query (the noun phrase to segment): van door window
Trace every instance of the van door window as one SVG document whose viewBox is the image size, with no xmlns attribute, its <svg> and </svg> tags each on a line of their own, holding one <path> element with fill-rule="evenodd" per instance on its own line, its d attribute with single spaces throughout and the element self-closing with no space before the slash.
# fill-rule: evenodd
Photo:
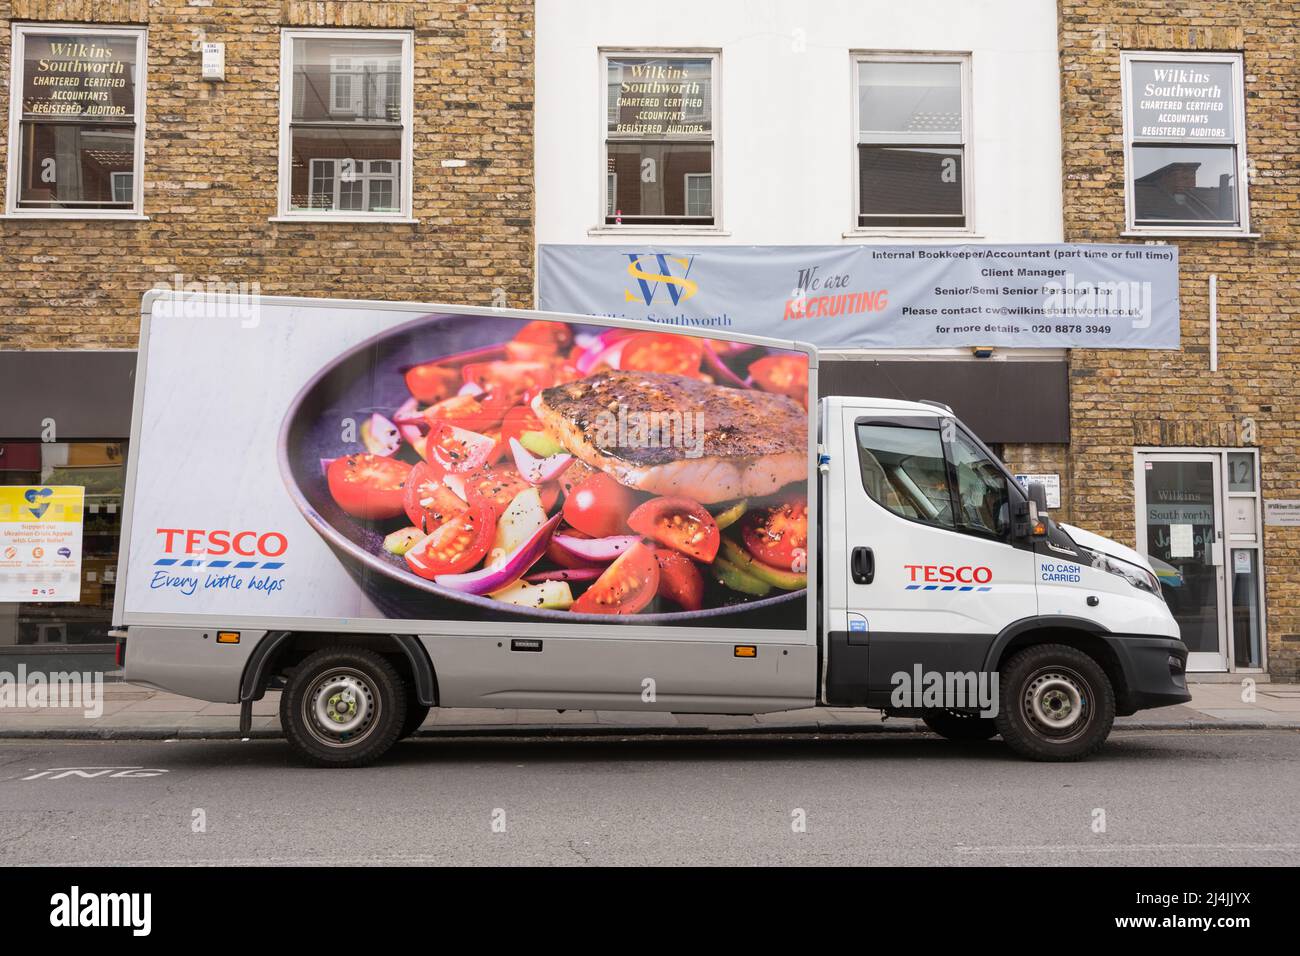
<svg viewBox="0 0 1300 956">
<path fill-rule="evenodd" d="M 1010 530 L 1010 511 L 1006 477 L 1002 469 L 960 430 L 956 430 L 949 448 L 956 482 L 958 510 L 957 523 L 963 530 L 1004 538 Z"/>
<path fill-rule="evenodd" d="M 872 424 L 858 424 L 857 429 L 859 460 L 864 488 L 872 499 L 894 513 L 911 520 L 946 528 L 955 527 L 945 459 L 939 431 L 933 428 Z"/>
</svg>

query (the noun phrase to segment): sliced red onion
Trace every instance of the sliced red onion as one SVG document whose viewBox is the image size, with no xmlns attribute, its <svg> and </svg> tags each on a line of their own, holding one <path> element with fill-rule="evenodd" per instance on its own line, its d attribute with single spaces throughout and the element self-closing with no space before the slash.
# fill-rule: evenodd
<svg viewBox="0 0 1300 956">
<path fill-rule="evenodd" d="M 321 458 L 319 459 L 322 475 L 327 475 L 329 466 L 337 459 L 329 458 Z"/>
<path fill-rule="evenodd" d="M 593 566 L 578 568 L 564 568 L 532 573 L 526 576 L 525 580 L 530 583 L 539 583 L 547 581 L 562 581 L 583 582 L 595 580 L 606 570 L 604 566 Z"/>
<path fill-rule="evenodd" d="M 402 435 L 394 423 L 379 413 L 373 413 L 361 428 L 363 443 L 369 452 L 384 457 L 389 457 L 396 453 L 401 447 Z"/>
<path fill-rule="evenodd" d="M 745 380 L 736 375 L 721 359 L 715 348 L 714 343 L 706 340 L 704 344 L 704 354 L 706 366 L 716 374 L 721 382 L 735 387 L 746 388 L 752 387 Z"/>
<path fill-rule="evenodd" d="M 423 443 L 423 428 L 427 423 L 422 415 L 417 412 L 420 403 L 412 396 L 394 411 L 392 418 L 404 440 L 418 453 L 422 454 L 421 450 Z"/>
<path fill-rule="evenodd" d="M 642 539 L 637 535 L 620 535 L 601 538 L 580 538 L 567 535 L 554 535 L 554 543 L 566 552 L 583 561 L 592 562 L 611 562 Z"/>
<path fill-rule="evenodd" d="M 441 586 L 464 593 L 483 595 L 500 590 L 512 584 L 525 574 L 543 555 L 562 516 L 557 515 L 540 528 L 513 552 L 499 559 L 491 565 L 478 571 L 461 574 L 451 574 L 437 575 L 433 580 Z"/>
<path fill-rule="evenodd" d="M 573 457 L 570 453 L 560 452 L 543 459 L 533 456 L 516 438 L 510 437 L 509 443 L 516 467 L 523 478 L 532 485 L 540 485 L 557 477 L 573 462 Z"/>
</svg>

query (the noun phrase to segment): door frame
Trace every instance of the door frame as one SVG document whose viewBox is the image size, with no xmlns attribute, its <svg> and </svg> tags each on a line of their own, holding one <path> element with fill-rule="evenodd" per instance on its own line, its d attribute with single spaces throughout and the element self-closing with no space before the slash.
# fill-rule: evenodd
<svg viewBox="0 0 1300 956">
<path fill-rule="evenodd" d="M 1144 461 L 1162 458 L 1175 461 L 1202 460 L 1208 459 L 1216 465 L 1215 475 L 1216 499 L 1214 506 L 1221 557 L 1219 580 L 1220 665 L 1209 668 L 1203 666 L 1207 654 L 1195 653 L 1189 656 L 1188 672 L 1258 674 L 1268 673 L 1267 616 L 1265 602 L 1265 574 L 1260 453 L 1258 447 L 1139 446 L 1133 451 L 1134 539 L 1138 552 L 1145 554 L 1146 502 Z M 1235 664 L 1235 638 L 1229 581 L 1229 570 L 1233 550 L 1255 550 L 1257 557 L 1256 601 L 1259 612 L 1259 668 L 1239 667 Z M 1229 491 L 1229 454 L 1248 454 L 1253 458 L 1255 511 L 1254 541 L 1250 542 L 1234 541 L 1227 525 L 1227 506 L 1233 493 Z"/>
</svg>

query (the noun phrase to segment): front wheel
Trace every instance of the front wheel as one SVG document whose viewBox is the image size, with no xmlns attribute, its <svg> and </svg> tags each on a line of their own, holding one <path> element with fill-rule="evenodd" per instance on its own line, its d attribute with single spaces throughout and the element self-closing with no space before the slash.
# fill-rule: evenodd
<svg viewBox="0 0 1300 956">
<path fill-rule="evenodd" d="M 1011 749 L 1020 755 L 1038 761 L 1071 761 L 1085 758 L 1098 750 L 1109 735 L 1115 716 L 1115 699 L 1110 680 L 1097 662 L 1084 652 L 1066 645 L 1050 644 L 1029 647 L 1015 654 L 1000 669 L 1000 707 L 994 721 L 998 731 Z"/>
<path fill-rule="evenodd" d="M 381 757 L 398 738 L 407 716 L 407 688 L 394 667 L 378 653 L 357 647 L 318 650 L 306 657 L 291 675 L 281 697 L 281 724 L 288 742 L 303 761 L 316 766 L 343 767 L 363 766 Z"/>
</svg>

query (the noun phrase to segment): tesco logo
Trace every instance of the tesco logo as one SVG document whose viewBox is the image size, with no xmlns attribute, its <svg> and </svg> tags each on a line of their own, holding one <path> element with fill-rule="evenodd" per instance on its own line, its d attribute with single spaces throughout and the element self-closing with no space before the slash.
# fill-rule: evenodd
<svg viewBox="0 0 1300 956">
<path fill-rule="evenodd" d="M 910 582 L 977 584 L 986 584 L 992 581 L 992 572 L 990 568 L 983 566 L 920 565 L 903 565 L 910 574 Z"/>
<path fill-rule="evenodd" d="M 283 533 L 274 532 L 180 529 L 168 529 L 158 528 L 155 533 L 164 537 L 164 551 L 170 555 L 178 550 L 185 554 L 204 554 L 216 556 L 231 554 L 247 557 L 263 557 L 274 558 L 283 555 L 287 549 L 287 539 Z"/>
</svg>

